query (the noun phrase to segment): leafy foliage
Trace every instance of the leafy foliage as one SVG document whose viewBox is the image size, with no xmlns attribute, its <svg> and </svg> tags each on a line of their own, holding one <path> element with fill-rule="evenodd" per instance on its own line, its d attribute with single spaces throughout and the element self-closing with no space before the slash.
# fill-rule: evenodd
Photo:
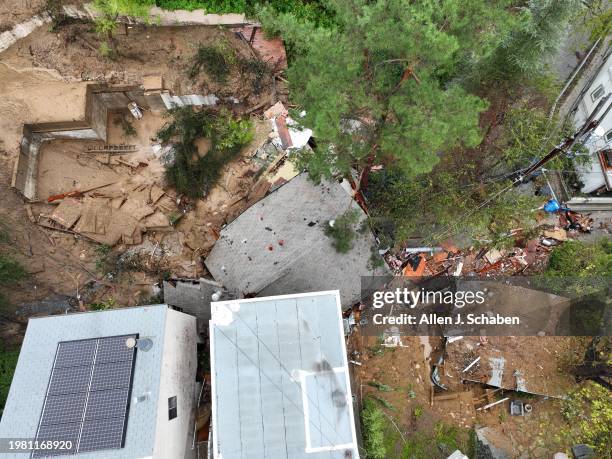
<svg viewBox="0 0 612 459">
<path fill-rule="evenodd" d="M 95 9 L 101 14 L 94 19 L 96 32 L 105 39 L 100 46 L 99 50 L 102 55 L 112 57 L 116 51 L 113 36 L 117 29 L 119 16 L 128 16 L 148 19 L 150 9 L 154 4 L 154 0 L 94 0 L 93 4 Z"/>
<path fill-rule="evenodd" d="M 585 2 L 588 8 L 588 12 L 584 17 L 583 27 L 590 35 L 590 39 L 593 41 L 606 36 L 609 32 L 612 25 L 612 10 L 607 0 L 592 0 Z"/>
<path fill-rule="evenodd" d="M 367 384 L 370 386 L 374 387 L 380 391 L 385 392 L 391 392 L 395 390 L 392 387 L 377 381 L 369 381 Z"/>
<path fill-rule="evenodd" d="M 460 232 L 483 244 L 502 246 L 513 242 L 506 237 L 511 228 L 523 227 L 527 229 L 535 225 L 533 209 L 537 206 L 536 199 L 512 190 L 502 193 L 509 185 L 507 180 L 494 182 L 487 184 L 474 182 L 474 175 L 469 164 L 465 164 L 465 169 L 446 170 L 436 169 L 433 173 L 420 175 L 414 178 L 407 177 L 402 171 L 394 170 L 373 173 L 368 191 L 373 219 L 372 224 L 384 238 L 391 241 L 402 241 L 413 234 L 421 235 L 427 242 L 438 243 L 456 232 Z"/>
<path fill-rule="evenodd" d="M 612 277 L 612 242 L 607 237 L 594 243 L 588 243 L 576 240 L 568 241 L 554 248 L 551 253 L 548 266 L 540 283 L 551 291 L 572 296 L 579 295 L 588 295 L 579 304 L 584 314 L 574 314 L 573 321 L 577 322 L 580 318 L 595 321 L 599 319 L 597 312 L 601 313 L 603 310 L 599 303 L 606 300 L 600 296 L 605 296 L 605 290 Z"/>
<path fill-rule="evenodd" d="M 225 82 L 230 70 L 230 63 L 228 59 L 218 47 L 212 46 L 200 45 L 194 58 L 194 61 L 190 69 L 190 77 L 195 77 L 203 67 L 205 71 L 213 77 L 216 81 L 221 83 Z"/>
<path fill-rule="evenodd" d="M 482 42 L 479 30 L 495 28 L 507 14 L 503 7 L 507 2 L 460 2 L 449 0 L 433 3 L 426 1 L 406 2 L 399 0 L 372 1 L 358 0 L 331 0 L 326 5 L 334 13 L 335 26 L 323 27 L 300 19 L 291 14 L 279 14 L 269 8 L 262 10 L 261 19 L 268 32 L 281 34 L 285 42 L 294 47 L 296 55 L 287 72 L 292 98 L 307 113 L 302 122 L 316 131 L 318 147 L 314 154 L 302 152 L 297 159 L 307 164 L 311 176 L 316 179 L 338 173 L 346 175 L 352 166 L 364 168 L 376 161 L 395 165 L 410 175 L 427 172 L 438 162 L 438 152 L 460 144 L 474 146 L 481 140 L 477 117 L 487 106 L 486 102 L 468 93 L 453 80 L 458 71 L 458 64 L 469 54 L 480 53 Z"/>
<path fill-rule="evenodd" d="M 353 246 L 353 242 L 356 236 L 356 230 L 355 226 L 359 220 L 359 212 L 354 209 L 350 209 L 334 220 L 329 221 L 325 227 L 324 233 L 332 239 L 332 244 L 338 253 L 347 253 Z"/>
<path fill-rule="evenodd" d="M 496 158 L 498 164 L 503 163 L 506 170 L 513 171 L 525 167 L 546 154 L 565 137 L 572 135 L 575 129 L 569 122 L 562 125 L 561 130 L 550 136 L 549 127 L 557 124 L 555 120 L 551 122 L 543 109 L 529 106 L 527 102 L 523 102 L 509 109 L 505 117 L 503 134 L 497 146 L 501 150 L 501 154 Z M 549 169 L 571 170 L 573 168 L 571 160 L 567 157 L 557 157 L 545 166 Z M 576 147 L 575 152 L 579 151 L 581 147 Z M 576 158 L 586 158 L 584 155 Z"/>
<path fill-rule="evenodd" d="M 243 147 L 253 139 L 252 125 L 250 121 L 234 118 L 229 112 L 215 113 L 211 111 L 194 111 L 190 106 L 171 110 L 169 115 L 173 120 L 158 132 L 158 136 L 164 144 L 173 143 L 174 158 L 166 167 L 166 180 L 181 193 L 193 198 L 203 197 L 216 183 L 220 175 L 222 167 L 236 156 Z M 210 150 L 201 156 L 194 142 L 200 138 L 209 138 L 211 142 Z"/>
<path fill-rule="evenodd" d="M 547 61 L 544 57 L 554 55 L 561 41 L 560 39 L 568 23 L 581 9 L 581 0 L 529 0 L 525 6 L 520 7 L 519 13 L 514 17 L 512 27 L 507 29 L 500 42 L 487 58 L 482 60 L 476 68 L 480 76 L 501 83 L 533 78 L 543 74 L 547 69 Z"/>
<path fill-rule="evenodd" d="M 364 442 L 364 446 L 368 458 L 377 459 L 386 459 L 386 450 L 384 442 L 384 436 L 386 420 L 382 411 L 370 398 L 364 401 L 364 408 L 361 412 L 361 416 Z"/>
<path fill-rule="evenodd" d="M 574 443 L 586 443 L 595 448 L 598 453 L 605 457 L 609 452 L 609 447 L 612 442 L 612 401 L 609 390 L 600 385 L 593 382 L 587 382 L 584 386 L 570 394 L 563 404 L 562 413 L 569 425 L 560 433 Z"/>
<path fill-rule="evenodd" d="M 250 80 L 254 94 L 260 94 L 264 88 L 266 83 L 270 81 L 272 74 L 270 66 L 265 62 L 256 58 L 240 56 L 227 40 L 223 40 L 213 45 L 201 44 L 198 48 L 189 71 L 189 77 L 194 78 L 198 76 L 202 70 L 212 78 L 216 83 L 225 83 L 233 69 L 240 72 L 241 78 Z"/>
<path fill-rule="evenodd" d="M 156 4 L 162 8 L 171 10 L 182 9 L 186 10 L 203 9 L 210 13 L 244 13 L 251 17 L 256 15 L 257 11 L 262 7 L 267 6 L 272 8 L 277 11 L 284 13 L 288 12 L 303 20 L 313 21 L 319 24 L 331 24 L 333 20 L 331 13 L 326 9 L 324 1 L 318 0 L 205 0 L 156 0 Z"/>
<path fill-rule="evenodd" d="M 105 301 L 103 301 L 96 303 L 92 303 L 88 305 L 88 306 L 90 310 L 99 311 L 106 310 L 114 308 L 116 304 L 116 300 L 114 298 L 110 298 Z M 148 303 L 151 304 L 153 303 Z"/>
<path fill-rule="evenodd" d="M 612 276 L 612 243 L 609 239 L 605 238 L 593 244 L 575 240 L 566 242 L 554 248 L 551 253 L 546 274 L 550 276 L 580 277 L 584 278 L 594 276 Z"/>
<path fill-rule="evenodd" d="M 0 343 L 0 410 L 4 409 L 18 359 L 19 353 L 19 349 L 6 349 L 5 346 Z"/>
</svg>

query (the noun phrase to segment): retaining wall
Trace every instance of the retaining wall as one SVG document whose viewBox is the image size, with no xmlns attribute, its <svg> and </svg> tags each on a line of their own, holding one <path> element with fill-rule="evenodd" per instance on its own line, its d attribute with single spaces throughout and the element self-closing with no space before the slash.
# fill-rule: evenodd
<svg viewBox="0 0 612 459">
<path fill-rule="evenodd" d="M 134 101 L 141 107 L 154 109 L 162 103 L 161 94 L 149 94 L 145 96 L 143 90 L 136 86 L 127 86 L 113 87 L 97 84 L 89 84 L 86 89 L 85 106 L 85 119 L 76 121 L 54 122 L 30 124 L 24 124 L 23 133 L 18 157 L 13 170 L 12 187 L 21 192 L 25 198 L 31 201 L 38 201 L 37 190 L 38 166 L 40 149 L 44 142 L 56 139 L 92 140 L 107 141 L 107 122 L 109 113 L 126 110 L 129 102 Z"/>
</svg>

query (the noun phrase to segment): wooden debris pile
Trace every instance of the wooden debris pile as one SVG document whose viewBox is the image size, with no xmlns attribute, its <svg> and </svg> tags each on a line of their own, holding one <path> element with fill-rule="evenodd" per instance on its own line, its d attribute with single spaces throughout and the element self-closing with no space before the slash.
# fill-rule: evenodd
<svg viewBox="0 0 612 459">
<path fill-rule="evenodd" d="M 174 199 L 156 184 L 134 184 L 124 187 L 118 184 L 114 184 L 77 197 L 73 196 L 66 196 L 51 213 L 41 214 L 38 218 L 38 224 L 47 228 L 80 235 L 99 243 L 111 246 L 121 243 L 129 245 L 134 245 L 142 243 L 142 234 L 151 231 L 173 231 L 172 223 L 180 213 Z"/>
</svg>

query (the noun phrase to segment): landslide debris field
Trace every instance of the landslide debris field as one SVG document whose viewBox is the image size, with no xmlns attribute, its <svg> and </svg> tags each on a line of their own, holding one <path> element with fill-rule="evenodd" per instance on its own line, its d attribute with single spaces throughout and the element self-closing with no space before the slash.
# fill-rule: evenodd
<svg viewBox="0 0 612 459">
<path fill-rule="evenodd" d="M 159 292 L 154 285 L 167 276 L 196 278 L 205 274 L 201 261 L 212 247 L 220 228 L 269 190 L 275 169 L 283 165 L 284 151 L 274 146 L 273 123 L 262 115 L 263 110 L 287 98 L 283 82 L 275 79 L 276 65 L 285 58 L 263 57 L 233 31 L 214 27 L 129 27 L 129 35 L 117 35 L 117 56 L 113 59 L 102 58 L 95 46 L 97 38 L 90 23 L 70 22 L 51 32 L 44 25 L 0 54 L 0 177 L 2 225 L 9 237 L 5 248 L 30 273 L 20 288 L 11 289 L 7 299 L 18 314 L 47 313 L 102 304 L 112 298 L 117 304 L 132 305 L 146 303 Z M 86 86 L 92 83 L 141 88 L 153 81 L 170 97 L 177 95 L 211 96 L 212 106 L 195 108 L 250 122 L 250 139 L 232 160 L 222 165 L 216 185 L 200 198 L 187 198 L 168 185 L 164 175 L 169 147 L 157 138 L 158 131 L 173 120 L 166 109 L 142 109 L 142 119 L 135 119 L 127 109 L 109 112 L 106 122 L 107 140 L 56 139 L 44 142 L 39 151 L 35 181 L 36 197 L 30 204 L 11 185 L 12 171 L 18 157 L 23 124 L 79 121 L 85 118 Z M 225 74 L 212 74 L 204 64 L 196 65 L 198 54 L 203 48 L 227 59 Z M 7 340 L 18 340 L 22 320 L 3 325 Z M 207 155 L 211 141 L 203 137 L 195 141 L 199 156 Z M 104 154 L 105 145 L 129 145 L 130 152 Z M 50 201 L 50 197 L 94 188 L 89 192 Z M 285 166 L 282 173 L 291 177 Z"/>
</svg>

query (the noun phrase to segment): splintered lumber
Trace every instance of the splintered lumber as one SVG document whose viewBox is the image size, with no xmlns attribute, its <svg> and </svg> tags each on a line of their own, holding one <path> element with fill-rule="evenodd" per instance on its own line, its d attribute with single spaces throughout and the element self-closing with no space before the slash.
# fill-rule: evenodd
<svg viewBox="0 0 612 459">
<path fill-rule="evenodd" d="M 87 146 L 87 153 L 103 153 L 118 154 L 131 153 L 137 151 L 137 145 L 129 144 L 107 144 L 100 146 Z"/>
<path fill-rule="evenodd" d="M 113 181 L 114 182 L 103 183 L 105 184 L 95 186 L 84 190 L 74 190 L 64 193 L 58 195 L 54 195 L 47 198 L 47 202 L 52 202 L 69 197 L 81 197 L 86 193 L 117 183 Z"/>
<path fill-rule="evenodd" d="M 68 229 L 72 228 L 77 221 L 81 216 L 82 210 L 82 206 L 81 202 L 73 198 L 65 198 L 55 209 L 49 217 L 50 219 L 55 221 Z"/>
<path fill-rule="evenodd" d="M 50 229 L 67 233 L 72 234 L 77 234 L 76 232 L 71 230 L 64 227 L 60 224 L 46 216 L 41 214 L 38 218 L 37 225 Z"/>
</svg>

